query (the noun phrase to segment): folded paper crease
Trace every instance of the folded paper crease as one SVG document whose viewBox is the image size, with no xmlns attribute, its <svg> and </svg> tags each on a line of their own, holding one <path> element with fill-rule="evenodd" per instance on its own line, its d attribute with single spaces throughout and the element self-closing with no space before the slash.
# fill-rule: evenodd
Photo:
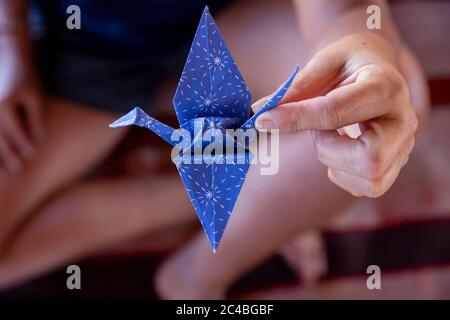
<svg viewBox="0 0 450 320">
<path fill-rule="evenodd" d="M 214 129 L 215 138 L 231 139 L 227 133 L 226 129 L 254 129 L 256 118 L 261 114 L 275 107 L 279 104 L 298 71 L 298 66 L 284 84 L 273 94 L 271 98 L 256 114 L 249 118 L 251 94 L 231 55 L 231 54 L 206 6 L 201 18 L 173 99 L 173 105 L 181 128 L 189 132 L 193 142 L 188 151 L 205 151 L 206 146 L 203 139 L 198 145 L 196 139 L 202 139 L 203 133 L 210 129 Z M 247 148 L 234 148 L 235 154 L 215 153 L 202 158 L 215 161 L 182 161 L 181 157 L 186 156 L 187 148 L 173 159 L 198 217 L 202 225 L 214 252 L 216 252 L 246 176 L 253 155 Z M 172 139 L 175 129 L 162 123 L 148 115 L 141 109 L 137 107 L 111 124 L 112 128 L 134 125 L 149 129 L 173 146 L 179 142 Z M 196 153 L 187 155 L 196 160 Z M 238 143 L 234 141 L 236 147 Z"/>
</svg>

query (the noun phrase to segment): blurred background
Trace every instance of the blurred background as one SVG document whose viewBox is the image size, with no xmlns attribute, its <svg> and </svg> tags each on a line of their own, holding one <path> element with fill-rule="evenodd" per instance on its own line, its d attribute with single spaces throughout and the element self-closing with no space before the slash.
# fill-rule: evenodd
<svg viewBox="0 0 450 320">
<path fill-rule="evenodd" d="M 396 23 L 404 39 L 416 55 L 426 73 L 432 106 L 428 125 L 418 138 L 414 157 L 402 173 L 401 178 L 386 195 L 377 201 L 363 199 L 337 217 L 325 228 L 301 235 L 280 249 L 278 253 L 241 277 L 227 293 L 227 297 L 251 299 L 340 299 L 344 298 L 369 299 L 450 299 L 450 62 L 450 42 L 447 34 L 450 29 L 450 1 L 418 1 L 395 0 L 389 2 Z M 105 298 L 158 299 L 153 284 L 152 274 L 163 260 L 199 231 L 199 223 L 193 219 L 178 225 L 112 243 L 94 253 L 75 260 L 70 263 L 79 265 L 82 271 L 82 290 L 67 290 L 65 283 L 67 278 L 66 265 L 49 270 L 41 275 L 16 286 L 0 290 L 0 299 L 56 298 L 79 299 Z M 156 136 L 134 127 L 108 157 L 100 162 L 90 175 L 97 177 L 173 176 L 177 174 L 169 159 L 170 148 Z M 382 273 L 382 290 L 366 290 L 366 267 L 373 264 L 380 266 Z M 160 115 L 159 120 L 176 126 L 176 119 L 171 115 Z M 195 18 L 186 32 L 190 38 L 197 23 Z M 174 69 L 181 70 L 182 63 L 178 63 Z M 187 52 L 184 47 L 181 57 Z"/>
</svg>

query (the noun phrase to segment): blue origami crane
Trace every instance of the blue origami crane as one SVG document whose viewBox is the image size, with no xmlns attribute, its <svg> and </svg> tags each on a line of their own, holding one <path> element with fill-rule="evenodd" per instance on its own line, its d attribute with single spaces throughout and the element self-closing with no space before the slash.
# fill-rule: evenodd
<svg viewBox="0 0 450 320">
<path fill-rule="evenodd" d="M 226 159 L 226 162 L 215 161 L 207 163 L 193 161 L 187 164 L 179 159 L 189 151 L 194 151 L 194 156 L 189 152 L 188 156 L 196 157 L 195 151 L 205 148 L 205 144 L 197 141 L 206 130 L 213 129 L 225 139 L 229 139 L 226 129 L 254 129 L 255 121 L 260 114 L 277 106 L 287 90 L 298 71 L 298 66 L 286 82 L 275 92 L 267 103 L 249 119 L 251 95 L 207 7 L 205 7 L 173 100 L 173 104 L 181 128 L 189 131 L 193 142 L 184 148 L 174 161 L 199 219 L 210 242 L 212 249 L 216 251 L 246 176 L 252 156 L 247 147 L 231 155 L 216 153 L 211 155 L 215 160 Z M 134 125 L 148 128 L 173 146 L 177 145 L 173 135 L 177 130 L 166 125 L 149 116 L 137 107 L 110 125 L 113 128 Z"/>
</svg>

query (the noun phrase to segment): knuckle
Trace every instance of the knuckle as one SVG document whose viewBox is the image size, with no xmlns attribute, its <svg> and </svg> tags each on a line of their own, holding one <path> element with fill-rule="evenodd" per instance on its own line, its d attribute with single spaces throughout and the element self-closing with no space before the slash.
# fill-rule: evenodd
<svg viewBox="0 0 450 320">
<path fill-rule="evenodd" d="M 340 122 L 341 122 L 340 117 L 341 119 L 339 112 L 340 108 L 338 100 L 328 97 L 327 97 L 325 105 L 323 112 L 320 112 L 319 115 L 320 127 L 326 130 L 332 130 L 341 127 Z"/>
<path fill-rule="evenodd" d="M 375 73 L 373 79 L 370 83 L 371 88 L 376 92 L 381 99 L 385 101 L 389 100 L 398 95 L 408 93 L 408 89 L 405 81 L 403 77 L 398 70 L 393 67 L 384 67 L 382 70 Z"/>
<path fill-rule="evenodd" d="M 393 93 L 396 93 L 403 90 L 403 89 L 407 87 L 405 81 L 403 77 L 398 70 L 394 67 L 386 67 L 383 73 L 384 77 L 384 79 L 388 85 L 389 91 Z"/>
<path fill-rule="evenodd" d="M 319 50 L 314 56 L 311 60 L 311 64 L 315 64 L 319 66 L 322 65 L 324 69 L 326 69 L 330 66 L 325 64 L 331 64 L 332 59 L 330 59 L 330 56 L 333 55 L 334 50 L 333 50 L 331 46 L 330 47 L 326 47 Z"/>
<path fill-rule="evenodd" d="M 386 82 L 386 80 L 383 74 L 378 74 L 373 77 L 367 84 L 367 89 L 371 91 L 376 92 L 379 96 L 383 97 L 381 96 L 387 95 L 388 90 L 388 86 Z"/>
<path fill-rule="evenodd" d="M 301 119 L 299 119 L 294 111 L 294 110 L 286 108 L 285 110 L 285 114 L 281 116 L 281 127 L 280 129 L 284 132 L 296 132 L 301 130 L 302 122 L 301 124 Z"/>
<path fill-rule="evenodd" d="M 398 70 L 397 70 L 393 68 L 387 72 L 388 77 L 389 81 L 388 82 L 390 90 L 389 92 L 393 94 L 402 93 L 406 93 L 407 91 L 407 86 L 405 81 L 403 77 Z"/>
</svg>

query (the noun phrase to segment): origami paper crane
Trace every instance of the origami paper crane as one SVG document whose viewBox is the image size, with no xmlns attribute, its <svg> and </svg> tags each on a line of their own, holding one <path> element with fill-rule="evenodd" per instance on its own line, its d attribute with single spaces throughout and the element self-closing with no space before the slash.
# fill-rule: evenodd
<svg viewBox="0 0 450 320">
<path fill-rule="evenodd" d="M 181 128 L 188 130 L 194 141 L 188 148 L 192 150 L 206 147 L 203 143 L 197 144 L 198 134 L 210 129 L 216 129 L 224 138 L 228 138 L 225 129 L 254 129 L 255 121 L 260 114 L 277 106 L 287 90 L 298 70 L 297 66 L 286 82 L 273 94 L 271 98 L 256 114 L 249 118 L 251 95 L 207 7 L 203 13 L 173 100 L 173 104 Z M 214 154 L 209 157 L 232 159 L 232 163 L 183 163 L 173 158 L 197 215 L 211 244 L 212 249 L 215 253 L 232 212 L 249 167 L 251 156 L 248 148 L 232 154 Z M 151 117 L 139 108 L 135 108 L 109 126 L 113 128 L 134 125 L 147 128 L 172 145 L 177 145 L 172 136 L 176 130 Z"/>
</svg>

